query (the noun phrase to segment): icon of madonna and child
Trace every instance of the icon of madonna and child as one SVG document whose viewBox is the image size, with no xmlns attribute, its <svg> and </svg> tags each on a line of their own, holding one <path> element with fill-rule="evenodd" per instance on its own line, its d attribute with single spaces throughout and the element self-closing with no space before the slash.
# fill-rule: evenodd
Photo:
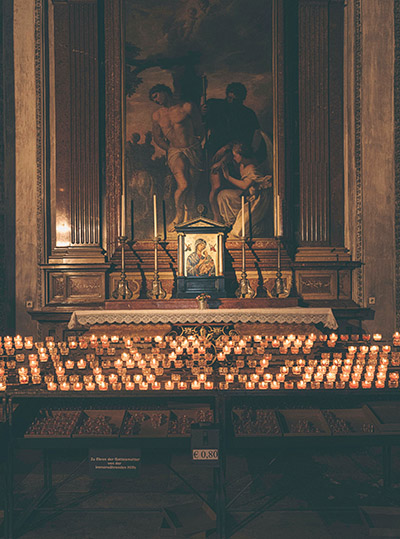
<svg viewBox="0 0 400 539">
<path fill-rule="evenodd" d="M 208 0 L 172 1 L 171 6 L 156 0 L 159 10 L 147 11 L 144 2 L 127 0 L 126 77 L 127 81 L 126 166 L 127 198 L 133 200 L 128 214 L 134 239 L 151 238 L 151 201 L 154 193 L 162 203 L 165 236 L 172 239 L 176 235 L 175 226 L 198 217 L 198 204 L 208 207 L 207 217 L 227 226 L 231 238 L 241 238 L 243 229 L 246 237 L 273 237 L 272 115 L 271 52 L 271 0 L 254 0 L 254 8 L 266 13 L 264 18 L 251 16 L 246 0 Z M 192 255 L 193 260 L 199 258 L 190 270 L 211 275 L 211 265 L 199 243 Z M 235 39 L 218 39 L 222 35 L 234 35 Z M 233 31 L 236 23 L 241 32 Z M 161 209 L 157 219 L 161 222 Z"/>
</svg>

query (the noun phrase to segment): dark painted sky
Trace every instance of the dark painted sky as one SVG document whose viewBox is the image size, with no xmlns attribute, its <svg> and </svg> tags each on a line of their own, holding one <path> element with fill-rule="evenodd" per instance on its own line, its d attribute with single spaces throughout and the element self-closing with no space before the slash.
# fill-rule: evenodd
<svg viewBox="0 0 400 539">
<path fill-rule="evenodd" d="M 199 75 L 205 74 L 208 79 L 208 97 L 224 98 L 226 85 L 232 81 L 244 83 L 249 91 L 245 104 L 257 112 L 262 129 L 272 135 L 272 82 L 271 67 L 272 61 L 271 0 L 126 0 L 126 34 L 127 40 L 141 49 L 140 59 L 146 59 L 152 55 L 161 55 L 169 58 L 182 55 L 190 51 L 200 52 L 201 60 L 197 67 Z M 132 132 L 144 133 L 151 129 L 151 114 L 158 107 L 148 100 L 148 90 L 155 84 L 161 82 L 172 87 L 172 78 L 168 71 L 155 67 L 142 72 L 143 82 L 134 95 L 127 100 L 127 137 L 130 138 Z"/>
</svg>

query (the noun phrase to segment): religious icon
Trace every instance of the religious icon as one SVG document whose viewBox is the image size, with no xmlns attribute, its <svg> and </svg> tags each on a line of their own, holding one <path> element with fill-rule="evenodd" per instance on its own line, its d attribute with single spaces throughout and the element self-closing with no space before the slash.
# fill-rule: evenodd
<svg viewBox="0 0 400 539">
<path fill-rule="evenodd" d="M 186 271 L 186 275 L 191 276 L 205 276 L 210 277 L 215 275 L 215 262 L 208 249 L 209 247 L 206 240 L 200 236 L 194 242 L 194 252 L 187 256 L 185 265 Z"/>
<path fill-rule="evenodd" d="M 135 240 L 151 238 L 151 213 L 148 206 L 154 193 L 163 201 L 164 237 L 176 237 L 175 227 L 196 217 L 196 208 L 199 203 L 207 205 L 211 219 L 229 228 L 231 237 L 241 237 L 241 194 L 246 197 L 246 236 L 269 237 L 273 235 L 273 170 L 272 133 L 273 129 L 272 68 L 272 0 L 151 0 L 125 0 L 126 28 L 125 66 L 126 90 L 126 167 L 127 197 L 133 201 L 133 212 L 126 217 L 133 220 Z M 211 245 L 206 250 L 210 257 Z"/>
</svg>

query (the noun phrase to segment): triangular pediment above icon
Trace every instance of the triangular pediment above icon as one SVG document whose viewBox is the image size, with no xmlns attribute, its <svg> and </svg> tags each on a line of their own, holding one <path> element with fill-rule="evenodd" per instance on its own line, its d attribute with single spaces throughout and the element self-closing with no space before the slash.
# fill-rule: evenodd
<svg viewBox="0 0 400 539">
<path fill-rule="evenodd" d="M 188 221 L 175 226 L 176 232 L 192 232 L 199 229 L 203 231 L 216 232 L 223 232 L 226 230 L 226 226 L 224 224 L 208 219 L 204 217 L 198 217 Z"/>
</svg>

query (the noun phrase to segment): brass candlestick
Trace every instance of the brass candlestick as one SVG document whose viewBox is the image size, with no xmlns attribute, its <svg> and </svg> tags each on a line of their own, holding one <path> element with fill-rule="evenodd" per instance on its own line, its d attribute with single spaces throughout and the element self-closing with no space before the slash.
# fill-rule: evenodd
<svg viewBox="0 0 400 539">
<path fill-rule="evenodd" d="M 151 289 L 147 291 L 147 297 L 151 299 L 163 299 L 166 297 L 166 293 L 162 286 L 162 284 L 159 278 L 158 269 L 158 247 L 159 239 L 157 235 L 154 239 L 154 275 Z"/>
<path fill-rule="evenodd" d="M 112 293 L 112 297 L 115 299 L 131 299 L 133 294 L 129 287 L 128 281 L 126 277 L 125 268 L 125 253 L 126 243 L 128 239 L 126 236 L 122 235 L 118 239 L 121 246 L 121 271 L 120 278 L 117 283 L 116 287 Z"/>
<path fill-rule="evenodd" d="M 282 277 L 281 266 L 281 242 L 280 237 L 277 237 L 278 252 L 277 255 L 277 270 L 275 282 L 274 286 L 271 292 L 272 295 L 279 298 L 280 295 L 286 292 L 283 281 Z"/>
<path fill-rule="evenodd" d="M 255 295 L 255 291 L 251 287 L 247 278 L 246 268 L 245 249 L 245 238 L 243 235 L 242 242 L 242 270 L 240 283 L 238 288 L 235 293 L 236 297 L 241 298 L 253 298 Z"/>
</svg>

